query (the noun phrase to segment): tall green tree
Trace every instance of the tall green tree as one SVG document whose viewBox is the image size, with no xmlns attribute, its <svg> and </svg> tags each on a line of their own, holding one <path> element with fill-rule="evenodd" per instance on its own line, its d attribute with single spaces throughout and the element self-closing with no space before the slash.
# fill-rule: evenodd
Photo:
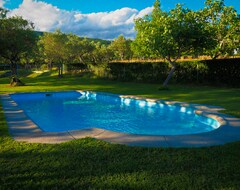
<svg viewBox="0 0 240 190">
<path fill-rule="evenodd" d="M 126 38 L 122 35 L 119 35 L 118 38 L 115 38 L 110 45 L 110 47 L 114 52 L 116 58 L 119 59 L 123 60 L 124 59 L 129 59 L 132 55 L 131 47 L 130 43 L 131 45 L 131 40 L 125 39 Z"/>
<path fill-rule="evenodd" d="M 211 48 L 210 49 L 206 49 L 205 54 L 209 55 L 213 58 L 217 58 L 219 56 L 224 56 L 233 54 L 234 50 L 235 49 L 239 47 L 240 47 L 240 15 L 238 15 L 236 11 L 233 7 L 229 6 L 225 6 L 224 1 L 225 0 L 207 0 L 205 3 L 205 7 L 202 12 L 202 16 L 206 24 L 206 29 L 210 31 L 212 35 L 214 42 Z"/>
<path fill-rule="evenodd" d="M 33 47 L 36 43 L 37 38 L 33 30 L 34 28 L 33 23 L 30 22 L 26 20 L 21 17 L 16 16 L 8 18 L 6 16 L 7 11 L 1 8 L 0 13 L 0 44 L 1 42 L 0 51 L 0 56 L 9 61 L 12 73 L 12 75 L 16 77 L 18 75 L 17 70 L 18 64 L 20 61 L 21 57 L 30 52 L 31 52 Z"/>
<path fill-rule="evenodd" d="M 68 40 L 67 45 L 68 50 L 68 54 L 70 61 L 74 61 L 80 63 L 86 64 L 86 61 L 90 60 L 91 56 L 92 53 L 95 47 L 94 42 L 92 42 L 86 38 L 80 38 L 79 36 L 71 34 L 70 34 L 68 35 L 67 36 Z"/>
<path fill-rule="evenodd" d="M 63 64 L 67 62 L 68 58 L 68 47 L 67 45 L 68 39 L 67 35 L 63 33 L 59 30 L 54 31 L 56 32 L 50 33 L 44 33 L 44 35 L 40 37 L 39 44 L 38 42 L 39 48 L 48 61 L 52 62 L 58 65 L 58 76 L 61 77 L 63 76 Z"/>
<path fill-rule="evenodd" d="M 137 31 L 137 35 L 135 39 L 131 45 L 131 48 L 133 52 L 135 57 L 146 58 L 158 57 L 160 56 L 154 49 L 154 45 L 153 47 L 155 39 L 154 35 L 153 35 L 156 29 L 154 29 L 154 25 L 158 25 L 157 24 L 156 22 L 160 21 L 159 18 L 165 14 L 167 14 L 160 9 L 160 1 L 156 0 L 154 4 L 152 14 L 148 15 L 144 15 L 146 16 L 144 18 L 140 18 L 135 20 L 135 30 Z"/>
<path fill-rule="evenodd" d="M 201 21 L 200 12 L 195 12 L 186 8 L 179 4 L 176 5 L 176 7 L 168 12 L 165 12 L 160 9 L 160 4 L 159 0 L 154 3 L 154 8 L 152 14 L 148 15 L 143 18 L 140 18 L 135 21 L 135 28 L 137 32 L 136 39 L 134 43 L 138 54 L 142 53 L 148 56 L 161 57 L 167 60 L 172 67 L 171 71 L 166 79 L 163 84 L 163 87 L 167 85 L 174 72 L 176 68 L 176 62 L 182 55 L 187 54 L 199 54 L 206 48 L 211 44 L 211 33 L 207 30 L 205 30 L 204 25 Z"/>
<path fill-rule="evenodd" d="M 97 42 L 96 44 L 95 42 L 95 48 L 93 52 L 92 53 L 93 61 L 95 65 L 104 63 L 108 63 L 110 61 L 114 58 L 114 53 L 112 49 L 111 49 L 109 45 L 103 44 L 101 42 Z"/>
</svg>

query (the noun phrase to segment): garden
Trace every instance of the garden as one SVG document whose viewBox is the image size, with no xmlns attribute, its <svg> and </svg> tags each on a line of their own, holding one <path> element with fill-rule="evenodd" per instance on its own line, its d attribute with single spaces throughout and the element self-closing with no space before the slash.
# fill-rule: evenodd
<svg viewBox="0 0 240 190">
<path fill-rule="evenodd" d="M 82 37 L 69 33 L 64 33 L 59 30 L 52 32 L 34 32 L 33 24 L 21 17 L 7 17 L 7 10 L 0 8 L 0 95 L 12 93 L 47 92 L 53 92 L 77 90 L 85 90 L 125 95 L 132 95 L 145 98 L 176 101 L 196 104 L 213 105 L 223 108 L 222 113 L 240 118 L 240 60 L 239 56 L 240 38 L 240 17 L 233 8 L 225 6 L 223 1 L 216 1 L 206 0 L 204 9 L 200 11 L 194 11 L 179 5 L 167 12 L 160 9 L 160 2 L 157 0 L 154 5 L 152 14 L 135 20 L 135 29 L 137 33 L 135 40 L 127 39 L 122 35 L 112 41 Z M 216 146 L 191 148 L 177 148 L 129 146 L 120 144 L 107 142 L 88 137 L 57 144 L 28 143 L 14 140 L 10 133 L 2 105 L 0 100 L 0 189 L 169 189 L 216 189 L 237 190 L 240 186 L 240 145 L 239 141 Z"/>
</svg>

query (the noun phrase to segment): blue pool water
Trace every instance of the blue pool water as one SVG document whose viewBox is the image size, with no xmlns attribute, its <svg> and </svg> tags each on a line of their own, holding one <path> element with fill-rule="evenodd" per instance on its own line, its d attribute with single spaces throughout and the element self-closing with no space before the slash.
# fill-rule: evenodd
<svg viewBox="0 0 240 190">
<path fill-rule="evenodd" d="M 101 93 L 79 92 L 73 91 L 71 92 L 41 93 L 33 93 L 15 94 L 11 95 L 12 98 L 18 105 L 43 131 L 50 132 L 59 132 L 89 128 L 99 128 L 117 132 L 121 132 L 133 134 L 158 135 L 170 135 L 193 134 L 207 132 L 216 129 L 220 126 L 218 122 L 213 119 L 194 114 L 194 109 L 184 107 L 167 105 L 156 102 L 149 102 L 142 100 L 138 100 L 126 98 L 121 98 L 120 96 L 111 94 Z"/>
</svg>

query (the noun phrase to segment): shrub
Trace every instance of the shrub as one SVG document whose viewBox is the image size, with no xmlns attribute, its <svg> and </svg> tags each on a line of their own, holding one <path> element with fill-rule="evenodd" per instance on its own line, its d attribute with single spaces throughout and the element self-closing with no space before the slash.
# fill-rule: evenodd
<svg viewBox="0 0 240 190">
<path fill-rule="evenodd" d="M 217 84 L 225 84 L 233 86 L 240 86 L 240 57 L 235 59 L 221 59 L 213 60 L 195 61 L 181 62 L 177 62 L 177 68 L 171 81 L 173 83 L 194 83 Z M 103 71 L 100 77 L 104 77 L 111 78 L 116 80 L 125 81 L 155 82 L 156 83 L 163 82 L 167 76 L 170 69 L 170 64 L 163 62 L 137 62 L 133 63 L 129 62 L 115 62 L 113 63 L 109 63 L 104 72 Z"/>
</svg>

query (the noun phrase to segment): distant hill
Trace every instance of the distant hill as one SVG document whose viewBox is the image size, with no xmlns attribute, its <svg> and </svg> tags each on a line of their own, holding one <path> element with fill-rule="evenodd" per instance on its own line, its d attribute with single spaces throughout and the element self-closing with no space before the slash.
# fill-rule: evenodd
<svg viewBox="0 0 240 190">
<path fill-rule="evenodd" d="M 110 40 L 106 40 L 94 38 L 86 38 L 90 41 L 99 42 L 102 44 L 108 45 L 112 42 Z M 36 31 L 35 31 L 35 32 L 37 36 L 41 36 L 46 32 Z M 79 38 L 83 38 L 85 37 L 81 37 Z"/>
</svg>

